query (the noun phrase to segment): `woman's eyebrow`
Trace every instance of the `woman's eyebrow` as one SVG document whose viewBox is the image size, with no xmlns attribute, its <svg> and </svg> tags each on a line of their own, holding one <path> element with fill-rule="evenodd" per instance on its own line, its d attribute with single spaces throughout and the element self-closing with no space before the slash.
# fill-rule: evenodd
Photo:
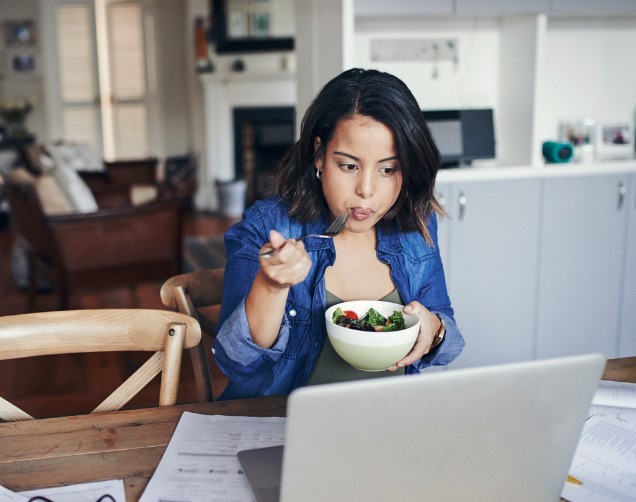
<svg viewBox="0 0 636 502">
<path fill-rule="evenodd" d="M 347 152 L 337 151 L 333 151 L 334 155 L 337 155 L 344 156 L 353 160 L 357 161 L 361 160 L 359 158 L 351 154 L 345 153 Z M 376 163 L 380 163 L 392 160 L 399 160 L 399 157 L 396 155 L 381 159 Z"/>
<path fill-rule="evenodd" d="M 361 160 L 359 158 L 351 154 L 345 153 L 347 152 L 337 151 L 333 151 L 334 155 L 337 155 L 344 156 L 353 160 L 357 161 Z"/>
</svg>

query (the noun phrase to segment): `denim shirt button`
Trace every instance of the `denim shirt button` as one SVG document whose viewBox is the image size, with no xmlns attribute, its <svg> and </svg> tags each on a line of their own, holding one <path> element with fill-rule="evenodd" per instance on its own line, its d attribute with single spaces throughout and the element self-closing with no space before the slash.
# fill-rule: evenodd
<svg viewBox="0 0 636 502">
<path fill-rule="evenodd" d="M 295 317 L 297 314 L 296 310 L 293 309 L 289 311 L 289 315 L 292 317 Z"/>
</svg>

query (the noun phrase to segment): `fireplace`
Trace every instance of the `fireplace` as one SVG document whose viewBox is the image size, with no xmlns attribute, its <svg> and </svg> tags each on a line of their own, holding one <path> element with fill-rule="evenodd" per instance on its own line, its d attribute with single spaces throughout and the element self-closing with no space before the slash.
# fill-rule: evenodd
<svg viewBox="0 0 636 502">
<path fill-rule="evenodd" d="M 283 154 L 286 149 L 294 140 L 289 138 L 289 126 L 294 134 L 294 111 L 296 104 L 296 80 L 294 74 L 286 71 L 247 71 L 243 72 L 219 72 L 200 76 L 204 92 L 205 158 L 204 168 L 200 174 L 200 183 L 195 202 L 198 209 L 217 210 L 219 203 L 215 187 L 217 181 L 223 182 L 251 176 L 252 182 L 250 202 L 269 193 L 268 176 L 271 180 L 271 167 Z M 249 135 L 250 127 L 255 135 L 252 141 L 260 143 L 253 150 L 252 164 L 248 164 L 242 140 L 243 131 Z M 250 125 L 240 125 L 240 136 L 235 136 L 235 112 L 240 115 L 249 110 L 253 111 Z M 286 110 L 279 113 L 279 109 Z"/>
<path fill-rule="evenodd" d="M 234 145 L 234 153 L 236 177 L 245 179 L 247 186 L 247 203 L 251 204 L 255 200 L 263 198 L 275 192 L 273 176 L 277 165 L 288 149 L 294 142 L 294 126 L 295 107 L 238 107 L 233 109 Z"/>
</svg>

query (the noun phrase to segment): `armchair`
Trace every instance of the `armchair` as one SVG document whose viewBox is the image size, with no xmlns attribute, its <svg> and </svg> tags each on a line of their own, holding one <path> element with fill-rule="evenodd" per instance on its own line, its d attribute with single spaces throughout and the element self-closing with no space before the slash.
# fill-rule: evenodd
<svg viewBox="0 0 636 502">
<path fill-rule="evenodd" d="M 80 289 L 112 287 L 161 280 L 181 272 L 182 235 L 182 204 L 175 202 L 159 202 L 136 206 L 102 209 L 85 213 L 75 213 L 56 215 L 46 214 L 34 184 L 17 182 L 7 179 L 3 187 L 10 207 L 12 221 L 17 234 L 25 244 L 29 266 L 29 310 L 34 312 L 38 280 L 43 278 L 57 291 L 59 309 L 67 309 L 72 292 Z"/>
<path fill-rule="evenodd" d="M 160 194 L 160 186 L 157 180 L 158 159 L 154 158 L 104 162 L 104 171 L 80 171 L 79 175 L 90 189 L 94 196 L 100 208 L 117 207 L 135 203 L 135 190 L 140 191 L 146 188 L 151 192 L 150 198 L 157 198 Z"/>
</svg>

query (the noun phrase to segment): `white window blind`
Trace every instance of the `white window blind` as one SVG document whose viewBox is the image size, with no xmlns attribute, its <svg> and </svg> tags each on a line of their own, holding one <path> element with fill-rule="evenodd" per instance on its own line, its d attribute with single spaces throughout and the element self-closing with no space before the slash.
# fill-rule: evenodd
<svg viewBox="0 0 636 502">
<path fill-rule="evenodd" d="M 64 138 L 75 142 L 86 143 L 96 152 L 100 151 L 97 143 L 99 135 L 96 124 L 95 114 L 96 114 L 94 107 L 68 107 L 63 110 L 63 125 L 65 133 Z"/>
<path fill-rule="evenodd" d="M 100 150 L 100 137 L 98 128 L 99 114 L 96 101 L 98 93 L 95 71 L 95 50 L 91 7 L 87 5 L 75 4 L 60 4 L 56 10 L 57 49 L 62 122 L 63 131 L 58 131 L 59 137 L 66 140 L 86 142 L 96 150 Z"/>
<path fill-rule="evenodd" d="M 115 106 L 113 111 L 115 139 L 117 154 L 119 158 L 138 158 L 148 156 L 147 146 L 148 142 L 147 133 L 147 117 L 145 105 L 125 104 Z"/>
<path fill-rule="evenodd" d="M 142 12 L 139 4 L 125 4 L 111 4 L 110 9 L 110 53 L 111 57 L 112 89 L 115 98 L 119 100 L 124 99 L 139 99 L 145 96 L 145 68 L 144 45 L 142 31 Z"/>
<path fill-rule="evenodd" d="M 143 14 L 141 5 L 137 3 L 118 2 L 109 4 L 108 11 L 109 45 L 114 138 L 116 155 L 120 158 L 135 158 L 147 156 L 149 148 L 147 110 L 145 101 L 146 95 L 146 84 L 145 53 L 143 31 Z"/>
<path fill-rule="evenodd" d="M 58 8 L 57 17 L 58 49 L 61 95 L 64 100 L 70 102 L 79 102 L 93 101 L 95 97 L 94 61 L 93 56 L 94 52 L 93 37 L 91 33 L 90 9 L 86 6 L 80 5 L 63 5 Z"/>
</svg>

